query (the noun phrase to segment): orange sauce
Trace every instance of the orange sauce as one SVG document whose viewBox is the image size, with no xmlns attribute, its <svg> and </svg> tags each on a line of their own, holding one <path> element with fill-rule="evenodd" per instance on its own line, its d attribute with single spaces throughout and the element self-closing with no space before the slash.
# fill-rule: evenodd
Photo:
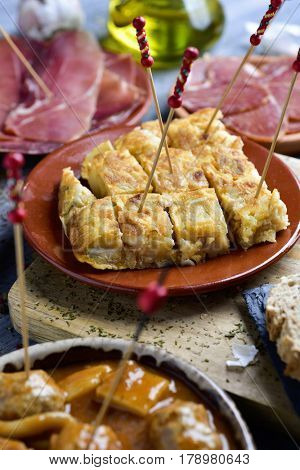
<svg viewBox="0 0 300 470">
<path fill-rule="evenodd" d="M 151 449 L 151 445 L 148 437 L 148 421 L 147 416 L 141 417 L 135 414 L 111 407 L 104 418 L 104 423 L 110 426 L 118 436 L 122 443 L 125 449 Z M 163 405 L 164 400 L 178 399 L 198 403 L 203 403 L 212 415 L 215 426 L 218 432 L 224 436 L 224 439 L 230 449 L 236 448 L 229 428 L 222 418 L 212 409 L 208 405 L 203 399 L 186 384 L 180 380 L 169 376 L 161 372 L 142 365 L 143 369 L 157 375 L 170 381 L 170 385 L 167 394 L 160 403 L 156 404 L 155 408 Z M 93 391 L 79 398 L 74 399 L 71 403 L 70 414 L 82 422 L 90 423 L 94 421 L 99 410 L 100 403 L 95 401 L 95 392 Z M 105 360 L 105 361 L 89 363 L 84 365 L 80 364 L 60 368 L 53 373 L 53 377 L 55 381 L 59 382 L 67 376 L 84 368 L 104 364 L 109 365 L 114 370 L 118 366 L 118 361 L 114 360 Z"/>
</svg>

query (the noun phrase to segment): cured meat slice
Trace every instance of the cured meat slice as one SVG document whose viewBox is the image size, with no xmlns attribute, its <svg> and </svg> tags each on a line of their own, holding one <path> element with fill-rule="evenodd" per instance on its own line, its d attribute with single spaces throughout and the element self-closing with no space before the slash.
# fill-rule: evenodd
<svg viewBox="0 0 300 470">
<path fill-rule="evenodd" d="M 63 143 L 78 138 L 89 130 L 96 105 L 99 87 L 103 71 L 104 62 L 97 42 L 92 36 L 85 32 L 66 32 L 57 34 L 43 51 L 42 58 L 43 65 L 35 68 L 53 93 L 51 98 L 43 97 L 31 78 L 27 77 L 27 83 L 31 92 L 26 100 L 10 113 L 5 123 L 5 131 L 29 140 L 50 141 Z"/>
<path fill-rule="evenodd" d="M 1 72 L 0 75 L 0 127 L 2 126 L 10 110 L 18 104 L 20 92 L 22 73 L 22 67 L 20 62 L 9 46 L 5 41 L 0 41 Z"/>
<path fill-rule="evenodd" d="M 296 86 L 293 91 L 287 112 L 288 116 L 291 120 L 300 121 L 300 87 Z M 289 89 L 289 85 L 286 83 L 279 83 L 275 82 L 274 84 L 269 84 L 269 88 L 271 92 L 276 98 L 281 107 L 285 103 Z"/>
<path fill-rule="evenodd" d="M 105 65 L 106 66 L 100 86 L 100 90 L 96 107 L 96 112 L 94 115 L 91 128 L 93 130 L 106 128 L 112 125 L 120 125 L 136 110 L 142 105 L 146 98 L 146 93 L 140 87 L 136 86 L 136 67 L 132 59 L 129 55 L 125 54 L 118 56 L 106 53 Z"/>
<path fill-rule="evenodd" d="M 0 152 L 19 152 L 27 154 L 36 155 L 40 155 L 49 153 L 57 149 L 61 144 L 53 142 L 47 142 L 33 141 L 25 140 L 19 137 L 15 136 L 11 136 L 0 132 Z"/>
<path fill-rule="evenodd" d="M 135 63 L 132 58 L 130 54 L 121 54 L 117 55 L 109 52 L 105 52 L 105 68 L 112 72 L 117 74 L 124 80 L 128 83 L 136 84 L 137 69 Z"/>
<path fill-rule="evenodd" d="M 292 66 L 294 58 L 290 57 L 278 57 L 267 61 L 260 66 L 260 71 L 264 74 L 263 81 L 274 83 L 274 81 L 278 81 L 278 83 L 289 82 L 293 73 Z"/>
<path fill-rule="evenodd" d="M 198 59 L 194 62 L 193 66 L 187 82 L 187 86 L 191 89 L 193 87 L 197 87 L 207 81 L 207 70 L 210 59 L 209 59 L 205 57 L 204 58 Z"/>
<path fill-rule="evenodd" d="M 270 96 L 268 102 L 264 105 L 252 111 L 247 112 L 226 117 L 224 121 L 227 127 L 240 134 L 257 141 L 270 141 L 273 139 L 281 114 L 281 109 L 274 97 Z M 283 123 L 282 132 L 283 134 L 287 128 L 287 120 Z"/>
<path fill-rule="evenodd" d="M 207 71 L 208 77 L 213 84 L 229 83 L 234 75 L 239 66 L 241 62 L 241 58 L 237 57 L 211 57 L 210 60 Z M 239 76 L 238 82 L 248 82 L 252 79 L 256 79 L 260 77 L 261 73 L 258 68 L 254 65 L 250 63 L 246 63 Z"/>
<path fill-rule="evenodd" d="M 288 125 L 286 132 L 289 134 L 300 133 L 300 121 L 290 121 L 289 120 Z"/>
<path fill-rule="evenodd" d="M 257 85 L 242 85 L 240 84 L 233 87 L 232 91 L 229 94 L 222 108 L 223 115 L 228 115 L 240 113 L 257 108 L 265 103 L 268 99 L 268 91 L 264 88 Z M 226 84 L 212 85 L 205 84 L 195 88 L 187 86 L 183 98 L 183 104 L 185 108 L 192 112 L 202 108 L 212 108 L 216 107 L 227 86 Z"/>
<path fill-rule="evenodd" d="M 91 129 L 94 130 L 110 126 L 108 124 L 120 124 L 138 108 L 142 103 L 144 99 L 144 95 L 141 90 L 141 89 L 123 80 L 115 73 L 105 70 L 104 72 L 97 104 L 97 110 L 93 117 Z"/>
</svg>

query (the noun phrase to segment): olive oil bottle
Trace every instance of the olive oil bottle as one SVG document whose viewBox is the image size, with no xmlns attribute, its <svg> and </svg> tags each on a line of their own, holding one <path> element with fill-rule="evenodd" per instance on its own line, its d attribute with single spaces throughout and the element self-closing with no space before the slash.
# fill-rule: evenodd
<svg viewBox="0 0 300 470">
<path fill-rule="evenodd" d="M 146 31 L 150 46 L 151 54 L 155 60 L 155 67 L 164 68 L 176 66 L 180 62 L 184 49 L 191 45 L 199 48 L 202 53 L 212 46 L 222 33 L 224 22 L 223 10 L 218 0 L 110 0 L 110 6 L 108 26 L 109 36 L 102 41 L 104 47 L 114 52 L 131 52 L 138 61 L 140 57 L 135 36 L 135 31 L 132 25 L 133 17 L 142 16 L 147 20 Z"/>
</svg>

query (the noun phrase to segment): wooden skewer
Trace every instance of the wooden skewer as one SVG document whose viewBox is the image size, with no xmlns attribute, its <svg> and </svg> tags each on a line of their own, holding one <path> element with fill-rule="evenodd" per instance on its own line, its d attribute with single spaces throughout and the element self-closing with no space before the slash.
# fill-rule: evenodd
<svg viewBox="0 0 300 470">
<path fill-rule="evenodd" d="M 29 62 L 25 57 L 21 51 L 12 39 L 8 32 L 0 25 L 0 31 L 3 36 L 9 45 L 23 64 L 28 71 L 32 76 L 33 78 L 44 92 L 47 97 L 50 98 L 54 95 L 53 94 L 46 84 L 37 73 L 33 68 Z"/>
<path fill-rule="evenodd" d="M 13 225 L 15 248 L 16 262 L 17 272 L 19 287 L 20 305 L 22 322 L 21 330 L 22 334 L 22 339 L 24 351 L 24 367 L 27 379 L 29 378 L 30 368 L 30 362 L 28 349 L 29 347 L 28 322 L 26 311 L 26 294 L 25 277 L 24 270 L 25 268 L 24 263 L 23 240 L 23 230 L 21 224 L 18 223 Z"/>
<path fill-rule="evenodd" d="M 207 138 L 210 129 L 218 113 L 221 109 L 225 101 L 237 80 L 239 76 L 241 71 L 253 52 L 255 47 L 256 47 L 260 44 L 262 36 L 263 36 L 270 22 L 274 17 L 282 5 L 285 0 L 271 0 L 271 3 L 267 11 L 263 17 L 259 26 L 256 33 L 251 36 L 250 41 L 251 45 L 245 55 L 242 61 L 234 75 L 232 79 L 226 88 L 211 118 L 203 134 L 204 138 Z"/>
<path fill-rule="evenodd" d="M 240 65 L 236 71 L 232 79 L 226 88 L 208 124 L 204 132 L 204 136 L 207 136 L 212 125 L 218 113 L 222 107 L 226 99 L 233 87 L 236 82 L 237 78 L 239 77 L 240 73 L 244 66 L 247 61 L 252 54 L 254 50 L 254 46 L 252 44 L 249 48 Z"/>
<path fill-rule="evenodd" d="M 95 426 L 97 427 L 101 425 L 114 395 L 122 378 L 126 365 L 128 361 L 131 357 L 133 353 L 134 348 L 141 334 L 148 319 L 144 314 L 142 318 L 138 323 L 133 339 L 127 349 L 124 353 L 114 376 L 114 378 L 109 391 L 103 400 L 102 405 L 98 414 L 95 421 Z"/>
<path fill-rule="evenodd" d="M 155 158 L 153 162 L 152 169 L 148 179 L 147 184 L 140 203 L 138 211 L 140 213 L 143 209 L 152 181 L 158 162 L 161 152 L 163 146 L 165 142 L 169 127 L 171 122 L 174 115 L 175 109 L 180 107 L 182 104 L 182 94 L 184 90 L 184 87 L 190 73 L 192 63 L 198 58 L 199 54 L 198 49 L 190 47 L 185 50 L 181 67 L 179 74 L 176 81 L 173 94 L 168 99 L 168 103 L 170 107 L 170 111 L 168 116 L 157 152 Z"/>
<path fill-rule="evenodd" d="M 258 198 L 264 181 L 268 172 L 270 165 L 278 139 L 287 110 L 292 94 L 298 76 L 298 72 L 295 72 L 291 81 L 287 97 L 283 107 L 281 115 L 273 141 L 267 158 L 256 193 L 254 198 Z M 299 65 L 300 67 L 300 60 Z"/>
<path fill-rule="evenodd" d="M 95 421 L 95 428 L 99 427 L 103 421 L 112 399 L 122 378 L 126 365 L 132 356 L 134 348 L 151 316 L 160 308 L 167 298 L 168 293 L 167 289 L 162 285 L 169 273 L 169 269 L 163 269 L 157 282 L 151 283 L 146 290 L 145 290 L 139 295 L 137 303 L 139 308 L 143 313 L 139 319 L 131 342 L 121 358 L 108 394 L 104 398 L 103 402 Z"/>
<path fill-rule="evenodd" d="M 170 124 L 173 118 L 175 111 L 175 109 L 171 108 L 168 116 L 167 121 L 164 127 L 163 133 L 161 139 L 152 167 L 150 175 L 148 179 L 146 187 L 144 191 L 143 196 L 138 210 L 139 214 L 143 209 L 146 199 L 148 193 L 151 185 L 156 168 L 158 163 L 162 148 L 164 145 Z"/>
<path fill-rule="evenodd" d="M 162 136 L 163 135 L 164 129 L 164 124 L 163 122 L 159 104 L 157 95 L 154 82 L 151 68 L 147 68 L 147 72 L 149 76 L 149 79 L 152 91 L 154 101 L 157 115 L 161 131 Z M 164 145 L 166 153 L 168 160 L 170 172 L 173 174 L 173 169 L 170 155 L 167 141 L 165 139 Z"/>
<path fill-rule="evenodd" d="M 146 68 L 152 92 L 153 98 L 160 127 L 161 133 L 163 135 L 164 126 L 162 118 L 158 99 L 155 86 L 151 68 L 154 63 L 154 59 L 150 54 L 150 50 L 146 35 L 145 29 L 146 21 L 143 17 L 139 16 L 134 19 L 132 23 L 134 28 L 136 29 L 136 35 L 139 46 L 141 53 L 141 63 L 144 68 Z M 166 140 L 164 144 L 169 165 L 170 171 L 173 175 L 173 169 L 168 147 L 167 141 Z"/>
<path fill-rule="evenodd" d="M 15 181 L 10 188 L 10 199 L 15 202 L 15 206 L 8 214 L 8 219 L 12 222 L 13 226 L 16 263 L 17 274 L 19 285 L 19 295 L 21 312 L 22 324 L 21 328 L 24 354 L 24 367 L 27 379 L 29 377 L 30 367 L 29 353 L 28 351 L 29 345 L 28 324 L 28 320 L 26 312 L 26 291 L 24 270 L 25 268 L 24 263 L 23 236 L 22 222 L 26 214 L 23 205 L 22 198 L 23 182 L 21 174 L 21 170 L 25 162 L 23 155 L 19 153 L 10 153 L 5 156 L 3 160 L 3 165 L 7 172 L 7 180 L 11 179 Z"/>
</svg>

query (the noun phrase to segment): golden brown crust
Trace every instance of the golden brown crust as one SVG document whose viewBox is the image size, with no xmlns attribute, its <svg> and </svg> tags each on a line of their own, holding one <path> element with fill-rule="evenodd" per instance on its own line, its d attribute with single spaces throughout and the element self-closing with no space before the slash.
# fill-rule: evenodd
<svg viewBox="0 0 300 470">
<path fill-rule="evenodd" d="M 229 248 L 229 242 L 227 236 L 227 226 L 217 198 L 214 189 L 209 188 L 205 188 L 200 190 L 187 193 L 172 194 L 172 203 L 169 209 L 170 216 L 173 224 L 179 253 L 179 264 L 184 265 L 195 264 L 205 260 L 208 257 L 214 257 L 228 252 Z"/>
<path fill-rule="evenodd" d="M 287 210 L 276 189 L 271 192 L 264 183 L 258 199 L 254 198 L 260 177 L 255 167 L 244 154 L 242 138 L 230 134 L 220 120 L 221 114 L 215 120 L 207 137 L 203 133 L 213 113 L 213 109 L 204 109 L 185 118 L 172 121 L 168 134 L 169 149 L 174 172 L 172 176 L 165 148 L 162 152 L 152 182 L 156 194 L 148 194 L 144 211 L 140 214 L 138 208 L 160 141 L 161 132 L 158 121 L 151 121 L 118 138 L 113 145 L 108 141 L 97 146 L 84 160 L 81 175 L 86 178 L 97 197 L 107 196 L 97 201 L 92 193 L 77 180 L 70 169 L 65 169 L 60 187 L 59 204 L 60 217 L 78 260 L 89 263 L 97 269 L 118 269 L 163 266 L 174 263 L 187 264 L 199 263 L 207 258 L 228 252 L 227 226 L 223 214 L 223 210 L 232 235 L 240 246 L 245 249 L 262 242 L 275 242 L 277 232 L 288 227 Z M 175 237 L 178 244 L 174 248 Z"/>
<path fill-rule="evenodd" d="M 68 234 L 68 224 L 74 210 L 76 210 L 86 206 L 91 203 L 96 199 L 89 189 L 83 186 L 80 182 L 75 176 L 72 170 L 68 167 L 63 170 L 59 190 L 59 202 L 58 206 L 59 216 L 63 225 L 65 233 Z"/>
<path fill-rule="evenodd" d="M 148 177 L 140 165 L 127 149 L 121 150 L 115 150 L 109 141 L 102 144 L 95 149 L 86 158 L 83 163 L 81 175 L 86 178 L 92 191 L 96 197 L 104 197 L 108 195 L 121 194 L 133 194 L 144 191 L 147 183 Z M 153 190 L 150 186 L 150 192 Z"/>
<path fill-rule="evenodd" d="M 131 132 L 120 137 L 114 142 L 114 146 L 118 151 L 127 150 L 139 161 L 140 156 L 153 159 L 154 156 L 158 148 L 160 142 L 160 138 L 147 129 L 136 128 Z"/>
<path fill-rule="evenodd" d="M 146 199 L 142 212 L 138 212 L 142 194 L 133 196 L 123 195 L 113 197 L 113 201 L 116 206 L 116 210 L 118 215 L 118 220 L 122 234 L 122 238 L 124 246 L 126 264 L 130 268 L 160 267 L 172 264 L 174 255 L 173 250 L 174 242 L 172 236 L 172 225 L 167 213 L 165 210 L 170 202 L 166 197 L 156 194 L 149 194 Z"/>
<path fill-rule="evenodd" d="M 223 116 L 220 112 L 211 126 L 210 132 L 208 137 L 204 137 L 204 132 L 215 109 L 208 108 L 195 112 L 188 117 L 183 119 L 177 119 L 173 120 L 169 128 L 168 134 L 169 138 L 169 145 L 172 147 L 195 151 L 195 155 L 200 149 L 210 146 L 221 145 L 228 148 L 239 149 L 243 149 L 243 143 L 240 137 L 235 136 L 228 133 L 224 125 L 219 119 Z"/>
<path fill-rule="evenodd" d="M 240 138 L 229 134 L 224 125 L 219 119 L 215 120 L 208 137 L 204 138 L 203 133 L 211 115 L 211 110 L 202 110 L 191 115 L 185 119 L 172 121 L 169 132 L 171 145 L 188 147 L 199 160 L 210 185 L 215 189 L 220 202 L 225 213 L 227 222 L 236 241 L 243 249 L 247 249 L 255 244 L 263 242 L 276 242 L 276 232 L 287 228 L 289 224 L 285 205 L 281 200 L 277 189 L 272 192 L 268 190 L 266 184 L 264 184 L 258 199 L 255 199 L 256 190 L 259 183 L 260 177 L 256 169 L 243 152 L 243 145 Z"/>
<path fill-rule="evenodd" d="M 110 197 L 105 197 L 74 213 L 70 221 L 69 238 L 75 257 L 81 262 L 85 262 L 91 265 L 97 269 L 125 269 L 127 265 L 124 265 L 123 245 L 119 226 L 115 216 L 113 205 Z"/>
<path fill-rule="evenodd" d="M 169 153 L 172 164 L 173 174 L 170 171 L 168 158 L 165 149 L 162 150 L 153 178 L 153 185 L 155 192 L 162 194 L 165 193 L 171 193 L 181 191 L 190 191 L 209 186 L 201 165 L 195 156 L 189 151 L 180 150 L 180 149 L 169 148 Z M 145 171 L 150 175 L 153 164 L 153 158 L 141 156 L 139 160 Z"/>
</svg>

